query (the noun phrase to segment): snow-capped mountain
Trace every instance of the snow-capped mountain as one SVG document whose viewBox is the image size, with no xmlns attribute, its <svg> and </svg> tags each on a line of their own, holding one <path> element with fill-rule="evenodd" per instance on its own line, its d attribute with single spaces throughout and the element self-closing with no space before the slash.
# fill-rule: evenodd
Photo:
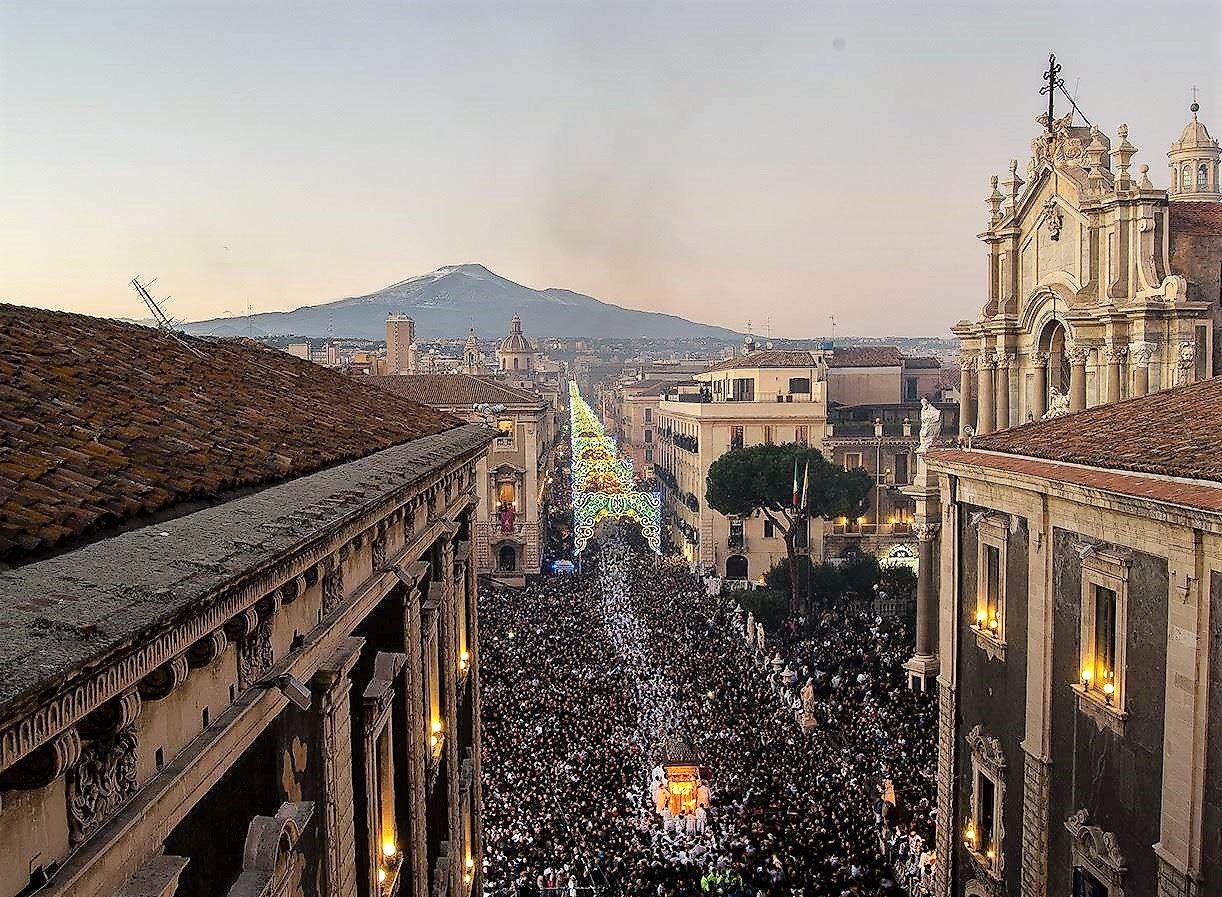
<svg viewBox="0 0 1222 897">
<path fill-rule="evenodd" d="M 511 315 L 520 314 L 525 330 L 533 336 L 589 336 L 626 337 L 633 336 L 738 338 L 738 334 L 723 328 L 697 323 L 672 315 L 627 309 L 564 289 L 531 289 L 503 277 L 478 264 L 442 267 L 432 272 L 395 283 L 374 293 L 281 312 L 253 314 L 249 327 L 253 335 L 292 334 L 307 337 L 322 337 L 331 332 L 340 337 L 385 338 L 385 319 L 390 312 L 412 315 L 419 338 L 460 337 L 473 325 L 480 337 L 489 338 L 505 334 Z M 245 335 L 249 329 L 245 316 L 202 321 L 184 325 L 187 331 L 200 334 Z"/>
</svg>

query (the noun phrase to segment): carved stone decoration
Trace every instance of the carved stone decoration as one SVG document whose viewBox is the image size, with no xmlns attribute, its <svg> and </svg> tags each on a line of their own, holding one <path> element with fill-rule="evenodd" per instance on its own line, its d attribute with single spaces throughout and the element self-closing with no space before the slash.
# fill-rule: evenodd
<svg viewBox="0 0 1222 897">
<path fill-rule="evenodd" d="M 1044 367 L 1048 365 L 1051 357 L 1051 353 L 1046 351 L 1035 351 L 1031 353 L 1031 363 L 1037 367 Z"/>
<path fill-rule="evenodd" d="M 207 667 L 217 660 L 223 653 L 228 641 L 227 637 L 223 629 L 218 629 L 193 644 L 185 654 L 189 668 L 196 669 Z"/>
<path fill-rule="evenodd" d="M 1108 363 L 1117 364 L 1122 363 L 1128 355 L 1128 347 L 1124 345 L 1111 345 L 1105 351 L 1105 358 Z"/>
<path fill-rule="evenodd" d="M 983 733 L 981 725 L 977 724 L 969 733 L 966 739 L 969 749 L 978 761 L 996 775 L 1006 768 L 1004 752 L 998 739 Z"/>
<path fill-rule="evenodd" d="M 81 736 L 86 739 L 94 739 L 112 736 L 136 721 L 142 707 L 142 701 L 138 689 L 130 688 L 104 704 L 82 719 L 79 725 Z"/>
<path fill-rule="evenodd" d="M 1044 130 L 1031 144 L 1033 165 L 1027 169 L 1034 174 L 1033 167 L 1037 170 L 1040 163 L 1047 163 L 1059 166 L 1063 164 L 1079 164 L 1084 161 L 1087 145 L 1086 141 L 1074 134 L 1072 125 L 1073 112 L 1050 122 L 1046 113 L 1037 117 L 1036 121 Z"/>
<path fill-rule="evenodd" d="M 1072 838 L 1071 849 L 1074 864 L 1084 866 L 1102 883 L 1108 888 L 1108 894 L 1124 897 L 1122 886 L 1127 867 L 1116 834 L 1088 824 L 1089 812 L 1081 808 L 1066 821 L 1065 826 Z"/>
<path fill-rule="evenodd" d="M 386 540 L 384 536 L 378 536 L 371 541 L 372 568 L 375 573 L 384 570 L 386 566 L 387 546 Z"/>
<path fill-rule="evenodd" d="M 301 590 L 299 583 L 297 579 L 291 579 L 280 587 L 280 601 L 285 605 L 290 604 L 299 597 Z"/>
<path fill-rule="evenodd" d="M 940 526 L 940 522 L 920 522 L 912 524 L 912 530 L 918 541 L 931 541 L 939 530 Z"/>
<path fill-rule="evenodd" d="M 324 616 L 328 614 L 344 602 L 344 589 L 342 563 L 332 558 L 329 568 L 323 578 L 323 598 L 322 609 Z"/>
<path fill-rule="evenodd" d="M 173 658 L 144 677 L 138 684 L 139 695 L 144 701 L 155 701 L 165 698 L 187 679 L 189 668 L 187 657 L 183 654 Z"/>
<path fill-rule="evenodd" d="M 97 739 L 87 744 L 82 750 L 79 762 L 69 770 L 66 777 L 69 836 L 70 844 L 75 847 L 81 843 L 122 806 L 137 791 L 137 740 L 134 726 L 128 726 L 114 735 Z"/>
<path fill-rule="evenodd" d="M 229 897 L 279 897 L 292 892 L 297 865 L 295 855 L 298 851 L 298 844 L 313 815 L 314 802 L 283 802 L 274 817 L 255 816 L 249 825 L 243 853 L 242 871 L 228 892 Z"/>
<path fill-rule="evenodd" d="M 1151 342 L 1135 342 L 1130 347 L 1133 358 L 1133 362 L 1138 365 L 1145 366 L 1149 364 L 1157 350 L 1157 345 Z"/>
<path fill-rule="evenodd" d="M 1182 342 L 1178 353 L 1176 371 L 1176 386 L 1193 382 L 1193 378 L 1196 356 L 1196 346 L 1190 342 Z"/>
<path fill-rule="evenodd" d="M 239 686 L 244 691 L 264 675 L 274 662 L 271 640 L 271 621 L 264 621 L 257 626 L 254 631 L 239 643 L 238 661 Z"/>
<path fill-rule="evenodd" d="M 228 620 L 224 627 L 224 632 L 229 639 L 239 643 L 255 630 L 259 624 L 258 616 L 253 609 L 248 609 Z"/>
<path fill-rule="evenodd" d="M 1087 362 L 1091 348 L 1087 345 L 1076 343 L 1067 347 L 1065 354 L 1067 358 L 1072 365 L 1083 365 Z"/>
<path fill-rule="evenodd" d="M 79 760 L 82 748 L 80 735 L 75 727 L 60 733 L 57 737 L 46 743 L 0 775 L 0 792 L 11 789 L 30 790 L 45 787 L 67 772 L 69 768 Z"/>
</svg>

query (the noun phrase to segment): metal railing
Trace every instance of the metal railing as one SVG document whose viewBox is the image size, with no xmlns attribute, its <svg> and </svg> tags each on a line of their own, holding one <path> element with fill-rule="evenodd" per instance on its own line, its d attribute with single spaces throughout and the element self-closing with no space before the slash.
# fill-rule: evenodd
<svg viewBox="0 0 1222 897">
<path fill-rule="evenodd" d="M 883 535 L 911 535 L 913 526 L 909 523 L 889 523 L 881 524 L 865 523 L 861 524 L 853 523 L 834 523 L 832 530 L 833 535 L 856 535 L 860 536 Z"/>
</svg>

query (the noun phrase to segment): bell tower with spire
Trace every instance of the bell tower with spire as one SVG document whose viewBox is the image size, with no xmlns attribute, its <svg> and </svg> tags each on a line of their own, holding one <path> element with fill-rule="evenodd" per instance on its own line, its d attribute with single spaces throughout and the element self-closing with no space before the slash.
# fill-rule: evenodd
<svg viewBox="0 0 1222 897">
<path fill-rule="evenodd" d="M 1194 100 L 1190 107 L 1192 119 L 1185 127 L 1179 139 L 1172 144 L 1168 152 L 1169 168 L 1169 194 L 1171 200 L 1194 201 L 1222 201 L 1222 187 L 1220 183 L 1220 152 L 1219 141 L 1211 137 L 1205 125 L 1198 117 L 1200 106 L 1195 100 L 1195 87 Z"/>
</svg>

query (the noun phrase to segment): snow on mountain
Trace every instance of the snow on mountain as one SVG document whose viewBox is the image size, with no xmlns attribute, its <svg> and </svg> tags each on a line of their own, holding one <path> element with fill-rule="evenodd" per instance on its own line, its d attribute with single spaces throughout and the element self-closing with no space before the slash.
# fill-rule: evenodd
<svg viewBox="0 0 1222 897">
<path fill-rule="evenodd" d="M 463 336 L 472 325 L 482 338 L 505 334 L 511 315 L 520 314 L 526 331 L 534 336 L 634 336 L 738 338 L 735 332 L 671 315 L 628 309 L 568 290 L 554 288 L 535 290 L 507 279 L 479 264 L 452 265 L 394 283 L 376 292 L 282 312 L 255 314 L 248 324 L 255 335 L 290 334 L 306 337 L 323 337 L 330 332 L 343 337 L 385 338 L 385 317 L 392 313 L 410 314 L 415 321 L 418 335 L 424 338 Z M 223 335 L 244 335 L 249 331 L 246 317 L 207 320 L 184 325 L 189 332 Z"/>
</svg>

